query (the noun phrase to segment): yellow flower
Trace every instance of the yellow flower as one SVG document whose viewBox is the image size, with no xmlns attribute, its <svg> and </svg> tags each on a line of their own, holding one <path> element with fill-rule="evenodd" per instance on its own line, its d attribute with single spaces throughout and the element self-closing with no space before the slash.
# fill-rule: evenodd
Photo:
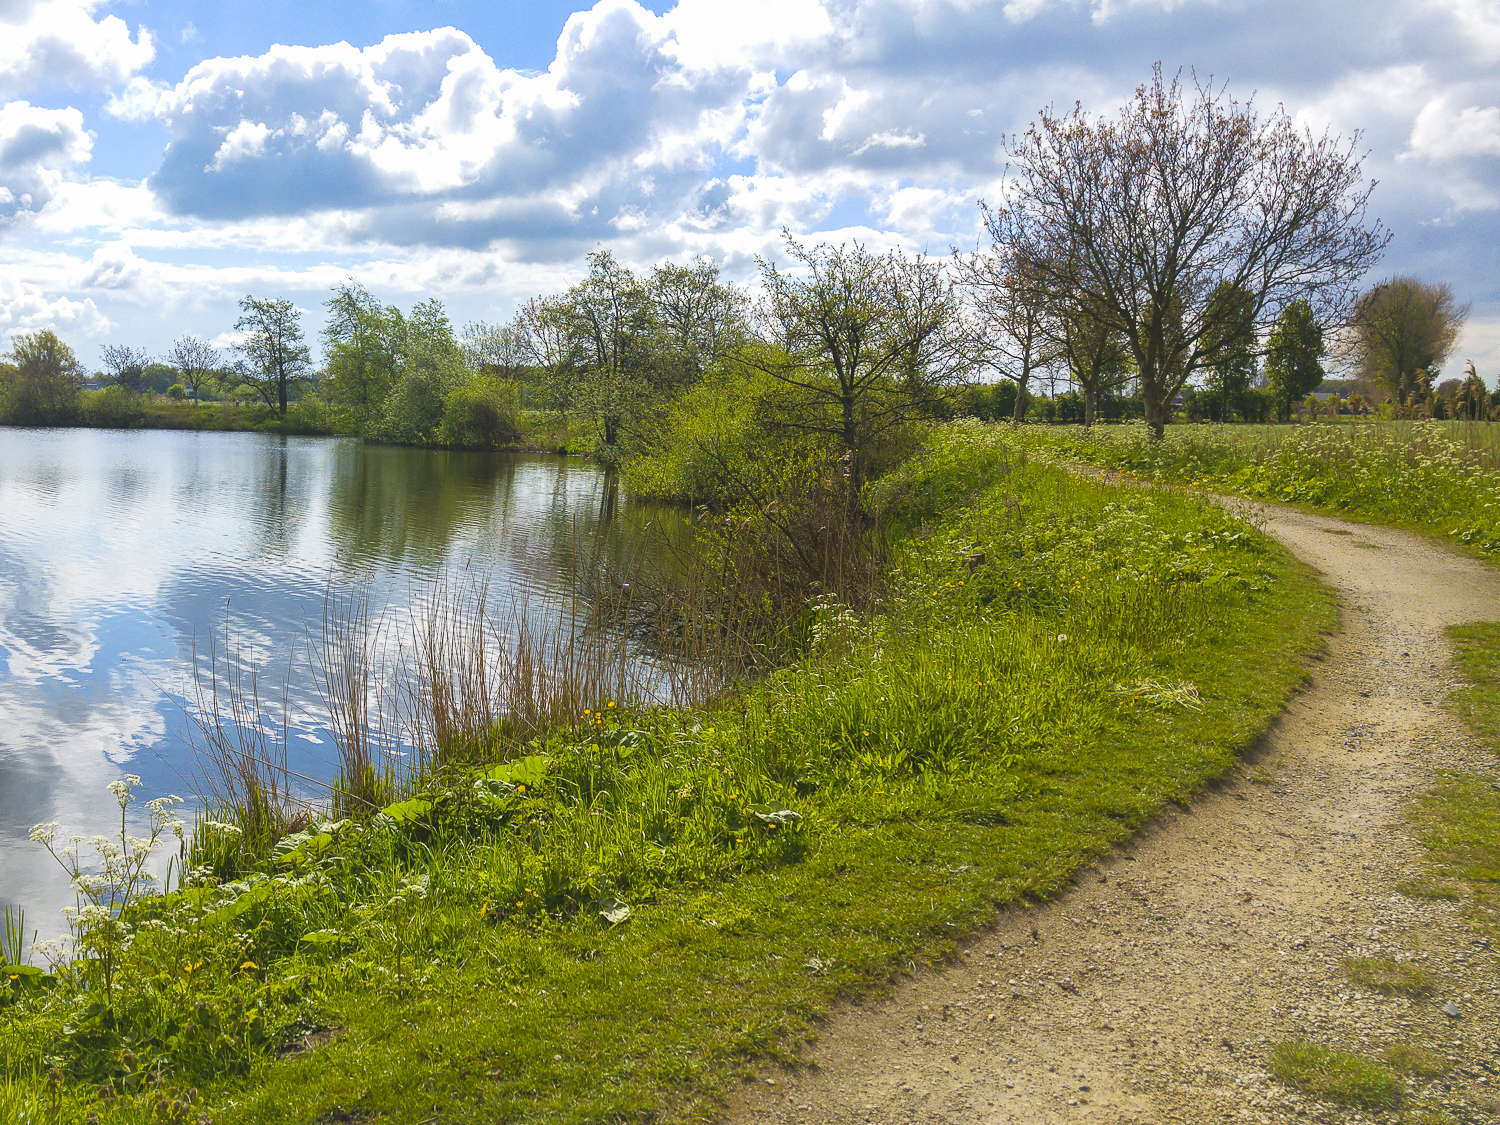
<svg viewBox="0 0 1500 1125">
<path fill-rule="evenodd" d="M 616 703 L 613 701 L 609 701 L 606 705 L 610 708 L 616 707 Z"/>
<path fill-rule="evenodd" d="M 241 971 L 254 971 L 259 969 L 258 965 L 252 961 L 246 961 L 239 967 Z"/>
</svg>

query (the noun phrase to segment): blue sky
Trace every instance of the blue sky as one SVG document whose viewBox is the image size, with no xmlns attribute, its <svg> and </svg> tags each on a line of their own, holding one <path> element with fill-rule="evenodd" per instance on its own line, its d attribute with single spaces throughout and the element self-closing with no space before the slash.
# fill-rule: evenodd
<svg viewBox="0 0 1500 1125">
<path fill-rule="evenodd" d="M 976 198 L 994 195 L 1005 169 L 998 141 L 1051 103 L 1112 112 L 1160 59 L 1169 70 L 1192 66 L 1269 108 L 1279 102 L 1316 131 L 1362 132 L 1377 213 L 1396 235 L 1378 276 L 1401 271 L 1450 282 L 1475 311 L 1446 374 L 1473 358 L 1493 384 L 1500 364 L 1500 5 L 1494 0 L 802 0 L 688 0 L 674 5 L 605 0 L 594 6 L 515 2 L 217 3 L 0 0 L 0 229 L 8 268 L 0 272 L 0 335 L 52 326 L 92 364 L 106 342 L 164 351 L 183 332 L 226 341 L 243 294 L 291 296 L 315 335 L 329 286 L 352 275 L 401 306 L 436 294 L 459 321 L 506 318 L 520 301 L 576 280 L 586 251 L 605 245 L 634 265 L 710 254 L 735 278 L 752 280 L 756 254 L 774 254 L 780 231 L 939 251 L 976 240 Z"/>
</svg>

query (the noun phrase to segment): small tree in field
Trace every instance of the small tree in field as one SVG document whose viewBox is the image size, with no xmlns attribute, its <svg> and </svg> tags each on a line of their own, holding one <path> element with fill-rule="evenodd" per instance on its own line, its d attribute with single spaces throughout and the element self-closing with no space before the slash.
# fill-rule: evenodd
<svg viewBox="0 0 1500 1125">
<path fill-rule="evenodd" d="M 187 335 L 178 339 L 173 345 L 169 358 L 177 371 L 181 385 L 190 393 L 195 404 L 199 401 L 202 388 L 211 382 L 221 361 L 220 352 L 194 335 Z"/>
<path fill-rule="evenodd" d="M 13 366 L 0 377 L 0 414 L 12 423 L 22 425 L 46 425 L 67 424 L 75 420 L 78 409 L 78 395 L 83 373 L 74 351 L 48 328 L 34 332 L 16 335 L 8 356 Z"/>
<path fill-rule="evenodd" d="M 1030 381 L 1037 373 L 1052 366 L 1067 347 L 1059 342 L 1066 339 L 1071 325 L 1087 323 L 1088 312 L 1066 302 L 1066 295 L 1049 293 L 1032 270 L 997 238 L 991 249 L 956 258 L 958 271 L 968 297 L 968 344 L 975 367 L 988 367 L 1016 385 L 1012 421 L 1024 422 Z M 987 227 L 995 218 L 985 210 L 984 217 Z"/>
<path fill-rule="evenodd" d="M 131 393 L 139 393 L 142 388 L 146 369 L 152 362 L 152 356 L 143 349 L 117 345 L 106 345 L 102 352 L 105 366 L 113 382 Z"/>
<path fill-rule="evenodd" d="M 1184 89 L 1179 79 L 1164 80 L 1160 66 L 1115 119 L 1086 115 L 1079 105 L 1066 115 L 1045 110 L 1024 136 L 1008 144 L 1014 170 L 991 228 L 992 237 L 1031 266 L 1048 289 L 1061 293 L 1069 288 L 1125 340 L 1135 366 L 1147 421 L 1155 437 L 1163 433 L 1164 407 L 1214 351 L 1212 297 L 1225 283 L 1248 295 L 1253 322 L 1261 328 L 1292 302 L 1304 299 L 1322 323 L 1344 319 L 1352 302 L 1352 286 L 1382 253 L 1390 235 L 1364 219 L 1372 184 L 1361 183 L 1361 161 L 1349 143 L 1297 129 L 1283 108 L 1264 118 L 1210 85 Z"/>
<path fill-rule="evenodd" d="M 1469 313 L 1469 306 L 1458 304 L 1451 286 L 1444 284 L 1428 284 L 1409 276 L 1397 276 L 1374 286 L 1361 295 L 1350 319 L 1353 348 L 1362 375 L 1390 392 L 1403 407 L 1425 391 L 1432 375 L 1447 358 Z"/>
<path fill-rule="evenodd" d="M 247 364 L 236 369 L 234 377 L 237 382 L 248 386 L 284 419 L 287 411 L 289 389 L 306 378 L 311 364 L 310 355 L 300 324 L 300 313 L 292 302 L 284 299 L 258 299 L 248 295 L 239 302 L 242 313 L 234 328 L 245 335 L 237 348 L 245 358 Z"/>
</svg>

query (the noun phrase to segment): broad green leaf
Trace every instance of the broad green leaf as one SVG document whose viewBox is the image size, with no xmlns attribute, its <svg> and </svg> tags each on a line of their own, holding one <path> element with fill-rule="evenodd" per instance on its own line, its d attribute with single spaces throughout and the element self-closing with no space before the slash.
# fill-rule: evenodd
<svg viewBox="0 0 1500 1125">
<path fill-rule="evenodd" d="M 522 785 L 533 788 L 543 783 L 550 758 L 539 755 L 532 755 L 492 767 L 485 771 L 483 778 L 499 781 L 518 786 Z"/>
<path fill-rule="evenodd" d="M 629 905 L 612 893 L 600 898 L 600 915 L 612 925 L 618 925 L 628 920 L 631 916 L 632 911 Z"/>
</svg>

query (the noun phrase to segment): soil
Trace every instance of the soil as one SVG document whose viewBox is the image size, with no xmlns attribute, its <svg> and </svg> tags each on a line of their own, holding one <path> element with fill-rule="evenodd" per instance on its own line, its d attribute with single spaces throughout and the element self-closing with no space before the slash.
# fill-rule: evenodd
<svg viewBox="0 0 1500 1125">
<path fill-rule="evenodd" d="M 946 969 L 906 980 L 888 1001 L 844 1008 L 829 1017 L 801 1067 L 762 1074 L 735 1093 L 725 1118 L 735 1125 L 790 1122 L 1154 1123 L 1403 1121 L 1475 1123 L 1500 1121 L 1500 952 L 1460 917 L 1459 903 L 1419 896 L 1408 881 L 1423 875 L 1425 854 L 1409 818 L 1412 802 L 1449 770 L 1500 777 L 1500 761 L 1470 739 L 1442 702 L 1454 683 L 1444 625 L 1500 617 L 1500 571 L 1411 534 L 1276 508 L 1260 508 L 1253 518 L 1338 589 L 1344 626 L 1310 667 L 1311 681 L 1238 771 L 1187 808 L 1174 810 L 1095 868 L 1078 873 L 1073 889 L 1053 902 L 1008 910 Z M 1274 1044 L 1299 1038 L 1376 1059 L 1393 1043 L 1419 1044 L 1452 1065 L 1443 1078 L 1411 1080 L 1405 1115 L 1323 1103 L 1276 1083 L 1266 1069 Z M 1363 991 L 1344 967 L 1350 957 L 1409 962 L 1427 973 L 1433 991 L 1414 997 Z"/>
</svg>

